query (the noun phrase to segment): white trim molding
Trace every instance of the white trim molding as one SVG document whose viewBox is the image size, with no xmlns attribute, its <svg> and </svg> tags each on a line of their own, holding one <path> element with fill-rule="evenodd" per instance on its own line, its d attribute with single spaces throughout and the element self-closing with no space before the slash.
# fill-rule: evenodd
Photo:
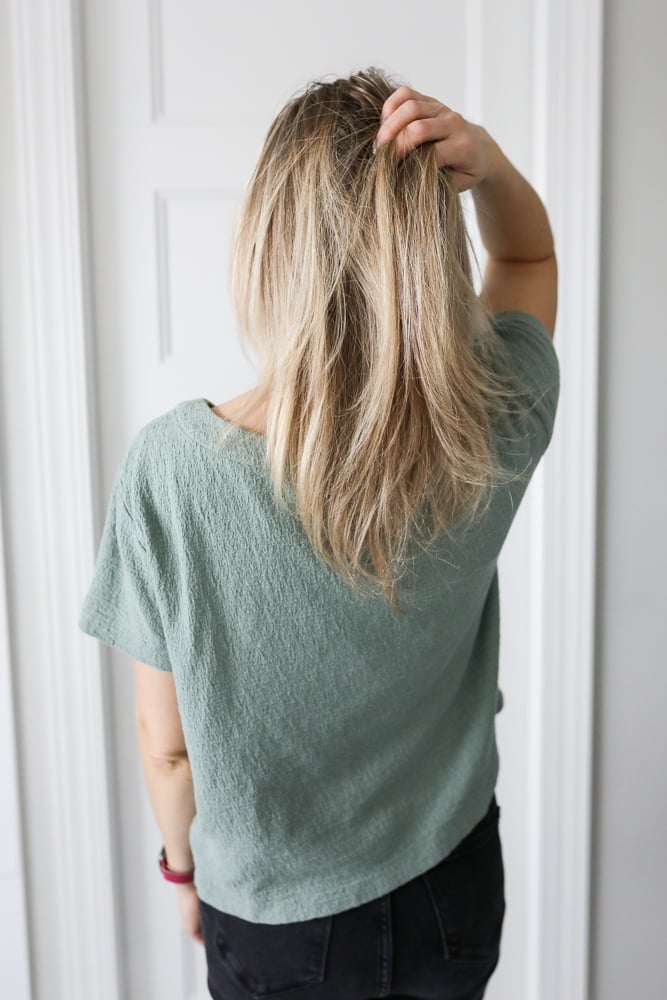
<svg viewBox="0 0 667 1000">
<path fill-rule="evenodd" d="M 561 368 L 559 415 L 542 476 L 533 485 L 542 492 L 533 507 L 532 544 L 534 598 L 530 704 L 531 727 L 527 841 L 531 846 L 526 904 L 528 937 L 526 944 L 525 996 L 549 1000 L 589 1000 L 589 956 L 590 854 L 593 711 L 599 306 L 598 302 L 601 181 L 601 135 L 603 0 L 534 0 L 535 147 L 534 184 L 549 210 L 559 264 L 559 308 L 554 340 Z"/>
<path fill-rule="evenodd" d="M 28 997 L 32 995 L 29 960 L 29 947 L 23 835 L 20 807 L 18 763 L 12 682 L 6 585 L 7 577 L 4 547 L 4 521 L 0 497 L 0 795 L 2 799 L 2 822 L 0 828 L 0 925 L 2 936 L 0 943 L 0 995 L 4 997 Z"/>
<path fill-rule="evenodd" d="M 78 628 L 79 608 L 94 566 L 97 469 L 92 462 L 95 421 L 90 401 L 88 295 L 85 256 L 85 181 L 82 137 L 80 12 L 76 0 L 10 0 L 15 132 L 17 156 L 18 244 L 21 255 L 21 306 L 24 361 L 14 376 L 31 389 L 22 420 L 30 432 L 31 461 L 25 467 L 24 497 L 42 498 L 33 528 L 39 561 L 33 571 L 36 611 L 24 662 L 13 662 L 17 677 L 28 671 L 47 706 L 45 731 L 25 736 L 40 744 L 40 789 L 49 789 L 31 815 L 32 848 L 27 857 L 32 925 L 48 920 L 49 941 L 41 933 L 32 935 L 33 963 L 47 995 L 88 1000 L 92 990 L 98 1000 L 117 1000 L 123 994 L 115 891 L 119 883 L 113 842 L 111 765 L 105 731 L 108 701 L 102 649 L 88 642 Z"/>
</svg>

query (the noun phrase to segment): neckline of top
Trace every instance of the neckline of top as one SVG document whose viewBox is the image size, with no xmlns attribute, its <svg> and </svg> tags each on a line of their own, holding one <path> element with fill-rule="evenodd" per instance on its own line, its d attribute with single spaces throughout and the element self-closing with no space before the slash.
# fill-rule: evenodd
<svg viewBox="0 0 667 1000">
<path fill-rule="evenodd" d="M 213 411 L 214 404 L 205 397 L 198 397 L 184 401 L 176 407 L 177 420 L 184 430 L 192 437 L 209 448 L 218 448 L 220 443 L 220 430 L 223 425 L 229 426 L 233 428 L 229 436 L 238 440 L 258 442 L 261 446 L 265 447 L 265 437 L 262 433 L 254 431 L 220 416 Z"/>
</svg>

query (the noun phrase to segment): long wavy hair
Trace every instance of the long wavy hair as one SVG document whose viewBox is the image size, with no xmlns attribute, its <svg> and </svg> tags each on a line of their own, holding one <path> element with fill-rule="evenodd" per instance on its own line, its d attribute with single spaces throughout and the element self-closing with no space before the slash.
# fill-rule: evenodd
<svg viewBox="0 0 667 1000">
<path fill-rule="evenodd" d="M 517 395 L 501 340 L 474 289 L 468 248 L 472 249 L 459 196 L 448 170 L 436 165 L 433 142 L 423 143 L 400 160 L 394 156 L 393 141 L 372 152 L 383 103 L 400 84 L 375 66 L 345 78 L 315 80 L 289 100 L 272 123 L 239 210 L 231 264 L 232 297 L 245 355 L 249 345 L 262 370 L 257 388 L 235 419 L 239 423 L 266 403 L 266 456 L 276 499 L 299 518 L 315 551 L 358 591 L 381 592 L 395 613 L 403 613 L 396 591 L 413 542 L 426 549 L 441 535 L 487 511 L 495 485 L 514 478 L 500 463 L 491 441 L 494 418 Z M 237 425 L 220 423 L 220 444 Z"/>
</svg>

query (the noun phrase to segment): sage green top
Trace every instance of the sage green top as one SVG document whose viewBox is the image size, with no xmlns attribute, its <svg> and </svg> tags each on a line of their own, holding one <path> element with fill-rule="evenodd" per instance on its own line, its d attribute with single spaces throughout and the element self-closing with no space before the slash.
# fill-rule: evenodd
<svg viewBox="0 0 667 1000">
<path fill-rule="evenodd" d="M 333 914 L 379 897 L 435 865 L 469 832 L 487 810 L 499 772 L 494 715 L 503 706 L 498 681 L 499 643 L 498 556 L 527 485 L 551 438 L 559 393 L 559 365 L 551 337 L 540 321 L 524 312 L 498 313 L 493 322 L 508 346 L 532 406 L 528 418 L 507 423 L 506 465 L 527 472 L 521 480 L 495 490 L 488 514 L 464 534 L 418 556 L 412 564 L 412 599 L 401 596 L 408 613 L 397 617 L 381 597 L 360 596 L 314 553 L 297 519 L 275 503 L 265 461 L 265 437 L 236 426 L 221 449 L 215 450 L 221 421 L 206 398 L 187 399 L 145 425 L 134 436 L 115 477 L 93 577 L 78 620 L 83 631 L 160 670 L 172 671 L 192 774 L 196 809 L 190 832 L 198 895 L 208 904 L 249 921 L 276 924 Z"/>
</svg>

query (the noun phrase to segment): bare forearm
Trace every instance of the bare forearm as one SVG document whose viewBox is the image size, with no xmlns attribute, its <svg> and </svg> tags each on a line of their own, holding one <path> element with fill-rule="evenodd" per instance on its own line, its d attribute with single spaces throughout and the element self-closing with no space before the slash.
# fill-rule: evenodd
<svg viewBox="0 0 667 1000">
<path fill-rule="evenodd" d="M 543 259 L 554 253 L 554 241 L 546 209 L 536 191 L 512 164 L 494 140 L 486 133 L 492 150 L 490 166 L 486 177 L 472 188 L 472 193 L 481 237 L 489 256 L 502 260 L 530 261 Z"/>
<path fill-rule="evenodd" d="M 154 814 L 162 836 L 169 868 L 176 871 L 192 870 L 193 860 L 189 842 L 189 829 L 196 812 L 191 769 L 187 757 L 169 761 L 152 756 L 139 729 L 138 734 L 146 786 Z"/>
</svg>

